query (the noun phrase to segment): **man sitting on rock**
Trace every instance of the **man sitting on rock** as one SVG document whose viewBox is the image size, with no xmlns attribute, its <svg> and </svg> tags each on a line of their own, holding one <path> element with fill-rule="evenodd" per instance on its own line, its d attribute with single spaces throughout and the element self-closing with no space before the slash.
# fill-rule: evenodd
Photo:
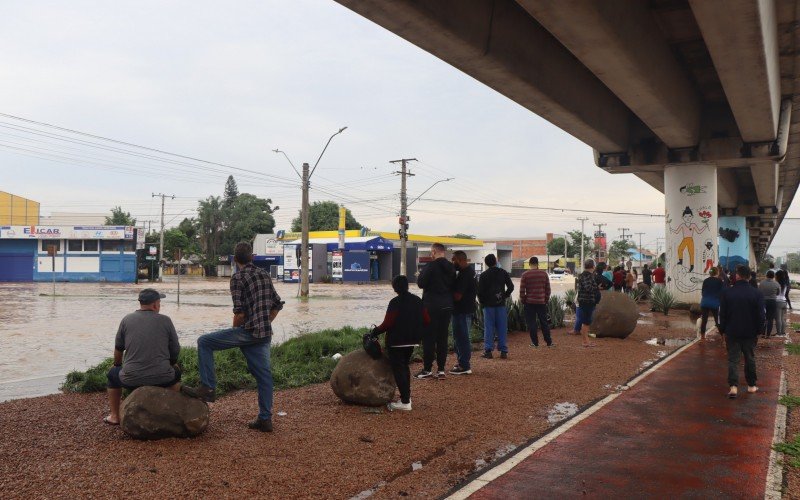
<svg viewBox="0 0 800 500">
<path fill-rule="evenodd" d="M 120 323 L 115 340 L 114 365 L 107 374 L 108 384 L 107 390 L 110 407 L 110 415 L 104 418 L 104 422 L 111 425 L 118 425 L 120 421 L 120 406 L 122 387 L 132 390 L 142 386 L 155 386 L 180 390 L 181 371 L 174 366 L 177 362 L 180 349 L 177 333 L 171 320 L 168 316 L 160 314 L 160 299 L 166 296 L 153 289 L 148 288 L 141 291 L 138 297 L 140 309 L 125 316 Z"/>
</svg>

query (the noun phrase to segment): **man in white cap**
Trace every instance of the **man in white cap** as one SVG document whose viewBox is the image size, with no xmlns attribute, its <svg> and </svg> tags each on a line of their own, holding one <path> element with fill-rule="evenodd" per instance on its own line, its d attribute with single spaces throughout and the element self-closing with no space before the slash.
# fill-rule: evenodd
<svg viewBox="0 0 800 500">
<path fill-rule="evenodd" d="M 102 420 L 109 425 L 118 425 L 120 421 L 120 405 L 122 388 L 133 389 L 143 386 L 156 386 L 180 390 L 181 372 L 176 366 L 180 349 L 177 333 L 171 320 L 168 316 L 160 314 L 160 300 L 166 296 L 153 289 L 149 288 L 141 291 L 138 297 L 140 308 L 122 319 L 115 338 L 114 363 L 107 375 L 108 381 L 107 391 L 110 405 L 110 414 Z"/>
</svg>

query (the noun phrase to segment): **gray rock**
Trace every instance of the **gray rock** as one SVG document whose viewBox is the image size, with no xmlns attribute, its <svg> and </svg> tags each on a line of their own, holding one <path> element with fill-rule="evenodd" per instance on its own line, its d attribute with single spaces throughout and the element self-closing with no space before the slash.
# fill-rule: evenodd
<svg viewBox="0 0 800 500">
<path fill-rule="evenodd" d="M 158 439 L 170 437 L 193 437 L 199 435 L 207 428 L 209 421 L 209 413 L 208 406 L 200 400 L 188 397 L 176 391 L 158 387 L 145 386 L 134 390 L 124 401 L 121 407 L 121 418 L 120 425 L 123 431 L 135 438 L 145 440 Z"/>
<path fill-rule="evenodd" d="M 639 315 L 638 309 L 636 304 L 627 294 L 613 291 L 607 291 L 602 293 L 602 298 L 595 310 L 592 324 L 590 328 L 590 332 L 595 334 L 599 337 L 610 337 L 623 339 L 630 335 L 635 329 Z"/>
<path fill-rule="evenodd" d="M 368 406 L 381 406 L 391 401 L 394 396 L 396 385 L 389 361 L 385 356 L 377 360 L 373 359 L 361 348 L 342 357 L 339 361 L 330 378 L 331 387 L 334 393 L 345 402 Z"/>
</svg>

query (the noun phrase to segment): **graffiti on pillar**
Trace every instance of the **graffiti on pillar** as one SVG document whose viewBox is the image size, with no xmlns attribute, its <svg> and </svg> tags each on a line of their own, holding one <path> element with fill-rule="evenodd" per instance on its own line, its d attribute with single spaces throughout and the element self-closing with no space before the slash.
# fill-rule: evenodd
<svg viewBox="0 0 800 500">
<path fill-rule="evenodd" d="M 672 279 L 676 288 L 683 292 L 690 292 L 700 289 L 706 273 L 710 267 L 714 265 L 714 244 L 710 239 L 706 239 L 702 252 L 700 264 L 704 270 L 700 272 L 701 267 L 695 268 L 699 250 L 695 244 L 695 236 L 703 234 L 712 235 L 709 223 L 713 216 L 711 206 L 703 206 L 693 210 L 690 206 L 686 206 L 681 214 L 681 222 L 673 227 L 672 217 L 667 213 L 667 226 L 671 232 L 682 236 L 674 256 L 667 257 L 675 263 Z M 705 186 L 689 185 L 682 187 L 680 191 L 690 197 L 694 194 L 705 193 Z"/>
<path fill-rule="evenodd" d="M 749 238 L 747 237 L 746 218 L 742 216 L 727 216 L 718 218 L 719 234 L 719 263 L 727 270 L 731 272 L 734 271 L 737 265 L 749 266 Z"/>
</svg>

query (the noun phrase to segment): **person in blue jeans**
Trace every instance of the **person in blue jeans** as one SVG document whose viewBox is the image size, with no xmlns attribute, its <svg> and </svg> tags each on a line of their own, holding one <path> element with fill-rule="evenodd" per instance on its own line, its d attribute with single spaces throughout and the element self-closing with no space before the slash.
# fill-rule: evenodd
<svg viewBox="0 0 800 500">
<path fill-rule="evenodd" d="M 505 360 L 508 356 L 508 349 L 506 341 L 507 335 L 507 311 L 505 305 L 506 299 L 512 295 L 514 287 L 508 272 L 497 266 L 497 260 L 495 254 L 489 254 L 483 259 L 488 269 L 480 275 L 477 296 L 484 313 L 484 353 L 482 357 L 489 359 L 493 357 L 495 335 L 497 339 L 497 347 L 501 354 L 500 357 Z"/>
<path fill-rule="evenodd" d="M 201 384 L 200 388 L 183 388 L 183 392 L 208 402 L 214 401 L 217 382 L 215 372 L 214 351 L 239 348 L 245 356 L 249 372 L 256 378 L 259 410 L 257 418 L 248 424 L 249 428 L 265 432 L 272 432 L 273 382 L 270 359 L 271 324 L 284 305 L 273 286 L 269 273 L 252 264 L 252 248 L 249 243 L 243 242 L 236 245 L 234 252 L 234 261 L 238 270 L 231 278 L 230 285 L 234 314 L 233 327 L 203 335 L 198 340 L 198 361 Z"/>
<path fill-rule="evenodd" d="M 472 320 L 476 310 L 477 285 L 474 268 L 468 262 L 465 252 L 459 250 L 453 253 L 452 262 L 457 272 L 453 293 L 454 301 L 452 324 L 454 347 L 457 358 L 457 364 L 448 372 L 454 375 L 471 374 L 471 360 L 472 346 L 470 338 L 470 331 Z"/>
<path fill-rule="evenodd" d="M 576 282 L 577 296 L 576 298 L 578 306 L 576 310 L 576 318 L 573 331 L 577 335 L 583 335 L 583 347 L 596 347 L 595 343 L 589 341 L 588 331 L 582 327 L 585 325 L 591 325 L 593 315 L 596 305 L 600 300 L 600 290 L 598 284 L 598 278 L 594 272 L 595 264 L 594 259 L 587 259 L 584 263 L 584 271 L 577 277 Z"/>
</svg>

